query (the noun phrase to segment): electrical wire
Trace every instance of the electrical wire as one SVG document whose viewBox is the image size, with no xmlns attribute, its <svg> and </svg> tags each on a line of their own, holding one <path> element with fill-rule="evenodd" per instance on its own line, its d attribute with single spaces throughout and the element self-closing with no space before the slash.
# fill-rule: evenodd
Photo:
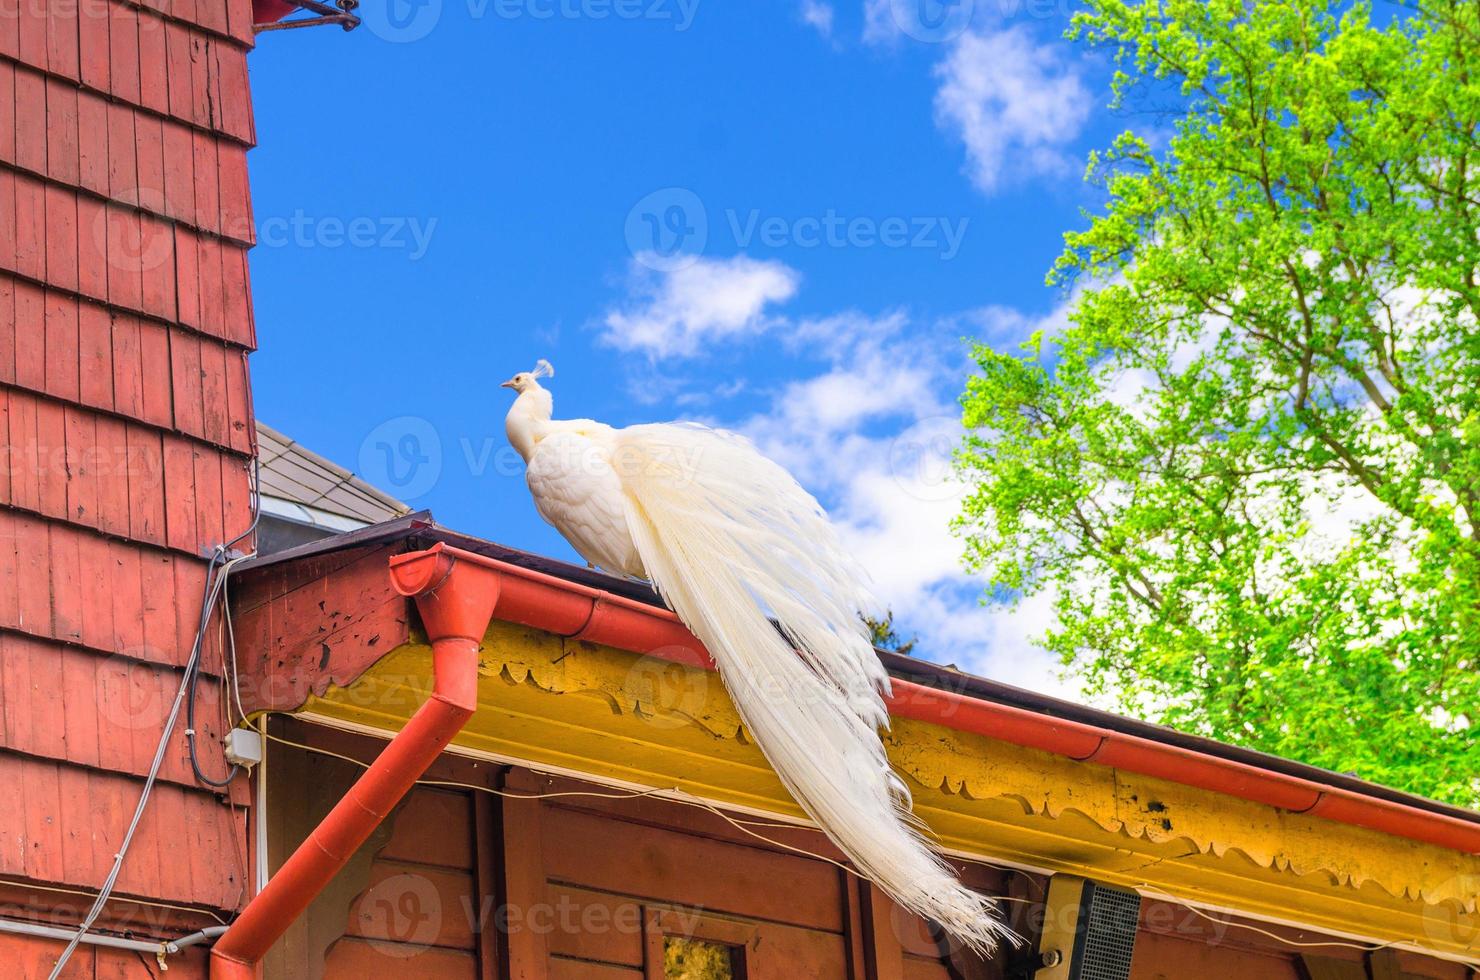
<svg viewBox="0 0 1480 980">
<path fill-rule="evenodd" d="M 512 799 L 527 799 L 588 798 L 622 800 L 651 798 L 705 810 L 719 817 L 740 832 L 769 845 L 831 864 L 862 881 L 870 880 L 850 866 L 825 855 L 776 840 L 749 828 L 764 827 L 782 830 L 804 829 L 795 824 L 734 818 L 709 802 L 677 787 L 617 792 L 581 791 L 558 791 L 546 793 L 519 793 L 471 783 L 423 778 L 415 782 L 420 785 L 466 789 Z M 268 732 L 265 737 L 278 743 L 339 759 L 366 770 L 372 765 L 344 754 L 294 741 Z M 992 901 L 1028 903 L 1032 900 L 998 895 Z"/>
<path fill-rule="evenodd" d="M 197 763 L 193 727 L 195 681 L 206 634 L 212 613 L 231 568 L 250 555 L 230 556 L 231 549 L 252 534 L 259 526 L 261 514 L 260 485 L 260 458 L 255 455 L 252 482 L 252 518 L 246 530 L 212 550 L 208 565 L 198 626 L 178 689 L 167 717 L 136 807 L 107 876 L 94 902 L 76 932 L 58 957 L 47 980 L 57 980 L 73 953 L 101 914 L 113 891 L 159 775 L 171 736 L 178 721 L 182 706 L 188 700 L 186 735 L 192 764 L 197 776 L 209 785 L 224 786 L 203 776 Z"/>
</svg>

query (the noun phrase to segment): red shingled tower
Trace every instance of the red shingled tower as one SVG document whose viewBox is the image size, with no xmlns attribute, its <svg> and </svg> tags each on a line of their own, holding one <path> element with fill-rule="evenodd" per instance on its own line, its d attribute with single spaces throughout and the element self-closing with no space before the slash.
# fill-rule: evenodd
<svg viewBox="0 0 1480 980">
<path fill-rule="evenodd" d="M 245 157 L 254 137 L 245 57 L 253 44 L 251 0 L 0 0 L 0 434 L 8 451 L 0 470 L 0 892 L 5 917 L 76 924 L 105 877 L 136 802 L 196 628 L 209 549 L 248 527 L 254 430 L 246 364 L 254 339 L 246 253 L 254 238 Z M 196 782 L 186 755 L 182 720 L 103 923 L 125 924 L 141 937 L 177 937 L 240 905 L 248 892 L 245 780 L 238 780 L 231 801 Z M 148 954 L 83 947 L 72 957 L 67 976 L 154 977 L 159 969 Z M 61 943 L 0 933 L 4 976 L 47 976 Z M 220 686 L 208 675 L 199 686 L 200 751 L 205 772 L 222 775 Z M 170 977 L 205 976 L 204 951 L 172 958 Z M 220 674 L 219 647 L 211 647 L 204 672 Z"/>
</svg>

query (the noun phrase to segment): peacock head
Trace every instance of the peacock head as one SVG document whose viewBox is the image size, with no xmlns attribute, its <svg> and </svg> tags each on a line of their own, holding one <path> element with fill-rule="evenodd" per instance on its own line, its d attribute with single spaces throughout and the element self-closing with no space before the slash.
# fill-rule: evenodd
<svg viewBox="0 0 1480 980">
<path fill-rule="evenodd" d="M 554 376 L 553 366 L 546 359 L 539 359 L 533 371 L 519 372 L 507 381 L 502 383 L 501 387 L 511 388 L 521 394 L 528 390 L 541 388 L 538 382 L 540 378 Z"/>
</svg>

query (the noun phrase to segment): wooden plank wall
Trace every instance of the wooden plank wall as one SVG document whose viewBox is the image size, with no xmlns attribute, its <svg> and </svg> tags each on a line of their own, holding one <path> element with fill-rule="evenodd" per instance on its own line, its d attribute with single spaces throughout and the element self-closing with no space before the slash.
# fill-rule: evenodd
<svg viewBox="0 0 1480 980">
<path fill-rule="evenodd" d="M 245 157 L 254 137 L 246 59 L 253 42 L 250 0 L 0 0 L 0 447 L 0 804 L 0 877 L 23 898 L 6 906 L 65 921 L 87 905 L 82 893 L 101 884 L 136 801 L 193 635 L 206 568 L 201 552 L 246 528 L 250 515 L 249 464 L 255 440 L 246 359 L 255 342 L 247 266 L 253 231 Z M 153 936 L 203 924 L 240 904 L 246 891 L 245 786 L 236 787 L 236 805 L 195 783 L 178 734 L 120 880 L 113 922 Z M 221 774 L 220 648 L 212 644 L 200 693 L 200 743 L 204 768 Z M 73 960 L 77 976 L 150 976 L 151 962 L 83 949 Z M 0 940 L 0 956 L 20 956 L 21 976 L 46 975 L 56 944 Z M 170 976 L 202 976 L 202 955 L 173 964 Z"/>
</svg>

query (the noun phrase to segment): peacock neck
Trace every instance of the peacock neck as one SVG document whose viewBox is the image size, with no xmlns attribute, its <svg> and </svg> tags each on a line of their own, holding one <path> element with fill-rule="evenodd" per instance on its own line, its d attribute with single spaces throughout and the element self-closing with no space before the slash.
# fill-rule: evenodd
<svg viewBox="0 0 1480 980">
<path fill-rule="evenodd" d="M 535 386 L 524 391 L 518 396 L 506 417 L 506 432 L 510 443 L 526 462 L 547 430 L 552 416 L 553 402 L 551 394 L 545 389 Z"/>
</svg>

